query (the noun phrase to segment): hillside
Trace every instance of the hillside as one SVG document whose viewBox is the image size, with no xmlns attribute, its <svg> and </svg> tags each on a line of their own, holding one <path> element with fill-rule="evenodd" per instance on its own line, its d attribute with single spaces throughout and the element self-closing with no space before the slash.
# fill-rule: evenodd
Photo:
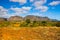
<svg viewBox="0 0 60 40">
<path fill-rule="evenodd" d="M 29 19 L 32 21 L 51 21 L 53 20 L 47 17 L 36 16 L 32 15 L 29 15 L 24 17 L 18 16 L 12 16 L 8 18 L 0 18 L 0 20 L 4 20 L 7 21 L 5 20 L 10 21 L 20 21 L 24 20 Z M 54 19 L 54 21 L 55 21 L 55 20 Z"/>
<path fill-rule="evenodd" d="M 26 21 L 26 19 L 30 19 L 32 21 L 49 21 L 51 20 L 47 17 L 36 16 L 32 15 L 29 15 L 24 18 Z"/>
<path fill-rule="evenodd" d="M 8 21 L 23 21 L 23 18 L 19 16 L 11 16 L 11 17 L 6 20 Z"/>
</svg>

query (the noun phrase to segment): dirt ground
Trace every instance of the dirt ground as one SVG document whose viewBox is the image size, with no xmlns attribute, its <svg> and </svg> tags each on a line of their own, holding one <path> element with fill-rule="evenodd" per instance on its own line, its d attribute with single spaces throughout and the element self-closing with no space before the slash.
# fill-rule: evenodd
<svg viewBox="0 0 60 40">
<path fill-rule="evenodd" d="M 5 28 L 0 28 L 0 40 L 60 40 L 60 28 L 58 27 L 39 27 L 27 28 L 9 28 L 3 27 Z"/>
</svg>

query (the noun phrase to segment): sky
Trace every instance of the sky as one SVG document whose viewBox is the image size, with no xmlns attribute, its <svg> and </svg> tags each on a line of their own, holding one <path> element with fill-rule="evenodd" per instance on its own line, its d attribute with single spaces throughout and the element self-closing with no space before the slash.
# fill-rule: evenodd
<svg viewBox="0 0 60 40">
<path fill-rule="evenodd" d="M 28 15 L 32 15 L 39 16 L 48 17 L 52 19 L 55 19 L 60 20 L 60 0 L 0 0 L 0 17 L 3 17 L 8 18 L 12 16 L 20 16 L 24 17 Z"/>
</svg>

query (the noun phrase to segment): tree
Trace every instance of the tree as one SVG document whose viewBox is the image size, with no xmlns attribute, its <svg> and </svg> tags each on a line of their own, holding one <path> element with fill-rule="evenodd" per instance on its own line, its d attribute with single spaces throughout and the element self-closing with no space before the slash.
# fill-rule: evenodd
<svg viewBox="0 0 60 40">
<path fill-rule="evenodd" d="M 30 23 L 30 19 L 26 19 L 25 23 L 26 22 L 28 25 Z"/>
<path fill-rule="evenodd" d="M 31 23 L 30 19 L 26 19 L 23 23 L 21 23 L 20 27 L 30 27 L 30 23 Z"/>
<path fill-rule="evenodd" d="M 41 22 L 42 26 L 47 26 L 47 21 L 43 21 Z"/>
<path fill-rule="evenodd" d="M 0 27 L 8 27 L 9 23 L 10 25 L 9 21 L 2 21 L 4 22 L 0 22 Z"/>
<path fill-rule="evenodd" d="M 39 26 L 39 21 L 33 21 L 32 25 L 34 26 L 32 27 L 36 27 Z"/>
<path fill-rule="evenodd" d="M 60 21 L 55 24 L 57 25 L 55 26 L 60 27 Z"/>
</svg>

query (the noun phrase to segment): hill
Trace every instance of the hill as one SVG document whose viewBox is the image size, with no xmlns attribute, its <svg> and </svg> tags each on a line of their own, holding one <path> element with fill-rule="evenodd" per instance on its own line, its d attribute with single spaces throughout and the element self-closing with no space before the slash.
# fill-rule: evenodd
<svg viewBox="0 0 60 40">
<path fill-rule="evenodd" d="M 29 15 L 24 18 L 26 21 L 26 19 L 30 19 L 32 21 L 49 21 L 49 18 L 47 17 L 43 17 L 37 16 Z"/>
<path fill-rule="evenodd" d="M 32 21 L 49 21 L 51 20 L 47 17 L 43 17 L 31 15 L 30 15 L 23 17 L 17 16 L 13 16 L 9 18 L 9 20 L 13 21 L 16 20 L 14 21 L 19 21 L 29 19 Z"/>
<path fill-rule="evenodd" d="M 28 19 L 30 19 L 32 21 L 59 21 L 55 19 L 51 19 L 47 17 L 36 16 L 32 15 L 29 15 L 24 17 L 18 16 L 12 16 L 8 18 L 0 18 L 0 21 L 3 20 L 7 21 L 5 20 L 10 21 L 22 21 Z"/>
<path fill-rule="evenodd" d="M 19 16 L 12 16 L 6 20 L 10 21 L 23 21 L 23 18 Z"/>
</svg>

